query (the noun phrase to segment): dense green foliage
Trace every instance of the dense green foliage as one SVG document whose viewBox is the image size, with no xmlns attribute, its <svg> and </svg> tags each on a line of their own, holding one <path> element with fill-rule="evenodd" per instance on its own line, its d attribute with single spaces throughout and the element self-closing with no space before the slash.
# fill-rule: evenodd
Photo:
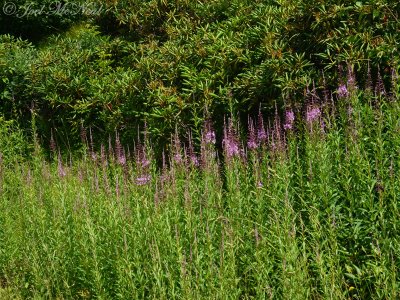
<svg viewBox="0 0 400 300">
<path fill-rule="evenodd" d="M 18 127 L 14 121 L 5 121 L 4 118 L 0 117 L 0 159 L 3 165 L 11 165 L 12 163 L 20 161 L 32 150 L 28 143 L 26 138 L 23 133 Z"/>
<path fill-rule="evenodd" d="M 338 81 L 337 65 L 351 63 L 359 74 L 365 74 L 369 63 L 374 73 L 380 68 L 386 81 L 392 68 L 397 68 L 399 60 L 398 43 L 400 39 L 399 20 L 400 4 L 392 0 L 366 1 L 310 1 L 306 0 L 288 1 L 251 1 L 245 0 L 223 1 L 152 0 L 148 1 L 90 1 L 97 10 L 91 16 L 84 13 L 40 14 L 23 17 L 1 15 L 3 33 L 14 34 L 14 38 L 3 34 L 0 40 L 0 110 L 8 118 L 18 119 L 22 126 L 30 128 L 26 117 L 33 107 L 38 113 L 38 130 L 48 143 L 51 128 L 57 129 L 57 135 L 64 140 L 69 139 L 72 147 L 81 126 L 97 128 L 96 132 L 105 136 L 119 129 L 128 141 L 136 134 L 138 126 L 146 120 L 149 131 L 163 143 L 176 128 L 190 126 L 197 137 L 205 116 L 214 117 L 217 125 L 221 125 L 221 118 L 215 117 L 228 112 L 238 112 L 245 114 L 258 108 L 261 103 L 263 109 L 270 110 L 276 100 L 280 107 L 288 103 L 302 102 L 302 91 L 314 82 L 320 91 L 324 86 L 334 87 Z M 51 11 L 51 2 L 33 2 L 33 7 L 44 8 Z M 31 2 L 14 1 L 21 12 Z M 32 40 L 35 44 L 15 39 L 19 35 Z M 40 33 L 41 38 L 31 35 L 32 29 Z"/>
<path fill-rule="evenodd" d="M 221 170 L 216 159 L 212 137 L 203 141 L 200 166 L 186 162 L 194 153 L 184 156 L 182 145 L 176 138 L 169 167 L 158 172 L 143 155 L 151 158 L 151 150 L 143 152 L 143 147 L 136 147 L 136 161 L 121 159 L 123 151 L 117 138 L 115 150 L 102 148 L 98 155 L 89 151 L 90 156 L 74 161 L 57 159 L 51 164 L 40 158 L 40 151 L 36 151 L 35 159 L 10 166 L 0 163 L 0 298 L 5 299 L 300 299 L 395 299 L 400 296 L 400 242 L 399 238 L 400 160 L 400 103 L 397 95 L 388 101 L 381 96 L 372 97 L 370 91 L 354 91 L 336 105 L 328 104 L 308 106 L 304 122 L 297 113 L 292 127 L 287 127 L 286 138 L 279 134 L 281 127 L 278 119 L 270 129 L 268 142 L 241 154 L 226 144 L 225 169 Z"/>
</svg>

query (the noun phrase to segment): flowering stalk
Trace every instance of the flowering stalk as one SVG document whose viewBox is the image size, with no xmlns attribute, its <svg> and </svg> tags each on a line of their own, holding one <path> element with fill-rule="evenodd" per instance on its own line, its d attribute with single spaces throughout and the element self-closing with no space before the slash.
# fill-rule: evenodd
<svg viewBox="0 0 400 300">
<path fill-rule="evenodd" d="M 385 97 L 386 95 L 386 91 L 384 83 L 380 72 L 378 70 L 377 80 L 375 88 L 375 93 L 376 97 L 380 97 L 381 96 Z"/>
<path fill-rule="evenodd" d="M 257 135 L 257 139 L 260 144 L 262 144 L 266 142 L 268 138 L 265 128 L 264 123 L 263 117 L 261 112 L 261 108 L 260 108 L 258 116 L 258 122 Z"/>
<path fill-rule="evenodd" d="M 193 141 L 191 132 L 189 132 L 189 139 L 188 156 L 188 161 L 190 165 L 197 167 L 200 165 L 199 160 L 194 150 Z"/>
<path fill-rule="evenodd" d="M 233 121 L 230 117 L 228 120 L 228 125 L 224 124 L 224 134 L 223 145 L 226 157 L 229 160 L 240 155 L 241 152 L 237 135 L 233 125 Z"/>
<path fill-rule="evenodd" d="M 212 163 L 214 158 L 216 157 L 215 152 L 214 146 L 216 142 L 216 135 L 211 121 L 210 120 L 206 120 L 203 131 L 201 136 L 200 163 L 203 169 L 210 169 Z"/>
<path fill-rule="evenodd" d="M 177 128 L 173 137 L 172 144 L 173 142 L 173 154 L 172 152 L 173 157 L 172 158 L 174 163 L 178 165 L 180 165 L 183 163 L 183 159 L 182 154 L 180 141 L 178 133 L 177 130 Z"/>
<path fill-rule="evenodd" d="M 136 163 L 137 173 L 138 175 L 136 179 L 136 184 L 139 185 L 144 185 L 150 182 L 151 180 L 150 169 L 151 163 L 148 157 L 147 151 L 145 145 L 140 144 L 140 141 L 136 149 Z"/>
<path fill-rule="evenodd" d="M 58 173 L 59 177 L 64 177 L 66 176 L 66 172 L 63 166 L 62 158 L 61 157 L 60 150 L 58 153 Z"/>
<path fill-rule="evenodd" d="M 126 162 L 125 150 L 123 148 L 120 142 L 119 136 L 117 132 L 116 136 L 115 147 L 115 152 L 117 156 L 117 160 L 120 165 L 125 166 Z"/>
<path fill-rule="evenodd" d="M 348 90 L 345 84 L 341 84 L 341 86 L 340 84 L 337 90 L 337 94 L 340 100 L 341 99 L 346 98 L 350 95 L 349 94 Z"/>
<path fill-rule="evenodd" d="M 321 111 L 319 107 L 313 107 L 308 106 L 307 109 L 306 116 L 306 120 L 309 125 L 310 125 L 321 116 Z"/>
<path fill-rule="evenodd" d="M 285 115 L 285 122 L 284 126 L 283 126 L 285 130 L 292 130 L 294 125 L 295 117 L 294 113 L 292 109 L 287 109 Z"/>
<path fill-rule="evenodd" d="M 204 142 L 207 144 L 211 144 L 215 145 L 216 141 L 216 137 L 215 132 L 213 129 L 213 128 L 212 124 L 210 120 L 207 120 L 205 123 L 205 129 L 203 139 L 204 137 Z"/>
<path fill-rule="evenodd" d="M 347 71 L 347 85 L 348 89 L 350 92 L 354 92 L 357 88 L 356 84 L 356 80 L 354 71 L 354 67 L 352 65 L 348 64 Z"/>
<path fill-rule="evenodd" d="M 252 119 L 250 117 L 248 120 L 248 136 L 247 145 L 248 149 L 253 150 L 257 149 L 259 145 L 257 139 L 257 135 L 255 129 L 254 123 Z"/>
<path fill-rule="evenodd" d="M 149 174 L 144 174 L 146 175 L 142 175 L 136 178 L 136 184 L 139 185 L 145 185 L 151 181 L 151 175 Z"/>
</svg>

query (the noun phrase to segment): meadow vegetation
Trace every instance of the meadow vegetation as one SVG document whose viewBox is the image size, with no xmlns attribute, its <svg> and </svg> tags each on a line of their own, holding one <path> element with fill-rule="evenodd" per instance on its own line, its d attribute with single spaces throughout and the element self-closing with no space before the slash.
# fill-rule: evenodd
<svg viewBox="0 0 400 300">
<path fill-rule="evenodd" d="M 133 149 L 122 146 L 118 135 L 96 150 L 90 131 L 83 136 L 85 153 L 81 158 L 62 156 L 53 138 L 51 142 L 52 160 L 45 159 L 39 145 L 31 149 L 32 157 L 24 160 L 16 151 L 4 153 L 0 165 L 0 279 L 2 298 L 63 299 L 232 299 L 394 299 L 399 297 L 400 240 L 399 235 L 400 159 L 400 104 L 397 93 L 389 93 L 384 90 L 358 89 L 350 79 L 333 98 L 322 99 L 310 91 L 310 102 L 301 110 L 288 109 L 282 117 L 278 115 L 268 123 L 262 115 L 241 125 L 232 117 L 226 119 L 222 136 L 216 135 L 211 121 L 204 123 L 200 148 L 195 148 L 190 136 L 174 135 L 171 141 L 172 153 L 164 158 L 162 167 L 158 169 L 147 131 Z M 14 143 L 20 135 L 8 135 L 9 124 L 2 122 L 1 144 Z M 216 152 L 215 142 L 222 139 L 223 153 Z M 239 138 L 243 128 L 248 126 L 246 139 Z"/>
</svg>

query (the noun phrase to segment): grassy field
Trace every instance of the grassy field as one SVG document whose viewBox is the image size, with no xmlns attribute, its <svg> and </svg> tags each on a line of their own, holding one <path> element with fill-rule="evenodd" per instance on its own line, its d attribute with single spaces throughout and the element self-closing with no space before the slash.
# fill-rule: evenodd
<svg viewBox="0 0 400 300">
<path fill-rule="evenodd" d="M 283 117 L 267 121 L 260 116 L 255 123 L 250 119 L 246 138 L 236 120 L 226 119 L 224 137 L 217 136 L 217 142 L 223 140 L 224 153 L 216 153 L 215 135 L 210 123 L 206 124 L 200 147 L 192 146 L 187 137 L 173 138 L 170 158 L 165 158 L 163 167 L 157 167 L 148 141 L 130 150 L 123 148 L 117 139 L 95 151 L 89 138 L 85 156 L 79 159 L 60 155 L 53 144 L 53 160 L 46 160 L 37 146 L 29 160 L 9 157 L 0 163 L 0 299 L 399 299 L 400 241 L 399 237 L 400 175 L 400 103 L 397 95 L 385 95 L 383 90 L 338 90 L 340 91 L 338 101 L 312 99 L 303 110 L 287 110 Z M 3 132 L 2 141 L 7 140 L 7 134 Z"/>
</svg>

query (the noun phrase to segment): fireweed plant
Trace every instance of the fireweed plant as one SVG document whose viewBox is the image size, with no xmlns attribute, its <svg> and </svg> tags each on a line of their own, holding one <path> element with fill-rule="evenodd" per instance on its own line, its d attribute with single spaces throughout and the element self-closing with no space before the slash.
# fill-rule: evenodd
<svg viewBox="0 0 400 300">
<path fill-rule="evenodd" d="M 191 135 L 172 137 L 169 155 L 164 154 L 162 168 L 158 167 L 147 135 L 130 150 L 122 145 L 117 134 L 96 150 L 89 130 L 81 134 L 86 146 L 86 154 L 81 160 L 61 155 L 55 140 L 51 139 L 52 161 L 45 160 L 37 146 L 32 160 L 24 161 L 15 154 L 14 160 L 4 154 L 0 158 L 0 298 L 5 299 L 319 299 L 395 299 L 399 297 L 400 241 L 399 237 L 400 161 L 400 109 L 397 79 L 393 79 L 393 87 L 387 93 L 379 77 L 362 90 L 352 77 L 341 83 L 336 91 L 319 96 L 312 88 L 302 109 L 289 106 L 273 120 L 265 120 L 261 114 L 256 119 L 248 118 L 247 138 L 241 138 L 241 127 L 236 120 L 226 117 L 223 136 L 216 136 L 211 120 L 205 123 L 200 145 L 196 147 Z M 223 154 L 216 153 L 217 139 L 222 139 Z M 1 142 L 6 143 L 9 135 L 2 129 Z"/>
</svg>

